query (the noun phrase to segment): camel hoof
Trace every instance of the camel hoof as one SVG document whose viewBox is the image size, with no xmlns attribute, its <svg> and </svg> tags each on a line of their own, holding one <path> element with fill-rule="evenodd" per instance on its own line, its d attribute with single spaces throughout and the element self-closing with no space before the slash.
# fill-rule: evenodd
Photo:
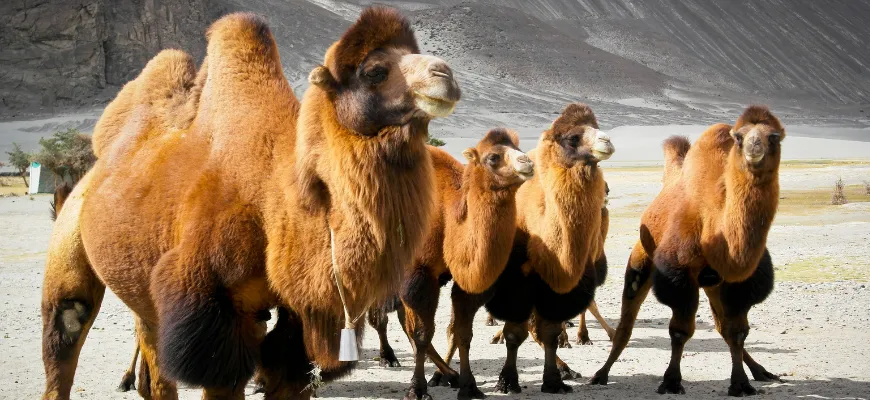
<svg viewBox="0 0 870 400">
<path fill-rule="evenodd" d="M 411 386 L 408 390 L 406 394 L 403 398 L 403 400 L 432 400 L 432 397 L 426 392 L 425 387 L 423 389 L 419 389 L 413 386 Z"/>
<path fill-rule="evenodd" d="M 458 381 L 458 373 L 450 373 L 445 377 L 443 373 L 439 370 L 436 370 L 428 382 L 428 387 L 435 387 L 439 386 L 456 388 Z"/>
<path fill-rule="evenodd" d="M 486 397 L 482 391 L 481 392 L 473 380 L 470 384 L 460 387 L 457 396 L 458 400 L 479 399 L 483 399 Z"/>
<path fill-rule="evenodd" d="M 135 380 L 136 378 L 134 374 L 125 374 L 120 385 L 115 389 L 119 392 L 127 392 L 135 389 Z"/>
<path fill-rule="evenodd" d="M 758 393 L 756 389 L 747 381 L 733 383 L 729 386 L 728 393 L 729 396 L 735 397 L 752 396 Z"/>
<path fill-rule="evenodd" d="M 388 368 L 393 367 L 393 368 L 397 367 L 401 367 L 401 365 L 394 353 L 392 351 L 385 353 L 381 353 L 379 358 L 379 362 L 382 367 Z"/>
<path fill-rule="evenodd" d="M 556 394 L 565 394 L 573 392 L 573 388 L 561 381 L 553 381 L 549 382 L 545 381 L 541 386 L 541 391 L 545 393 Z"/>
<path fill-rule="evenodd" d="M 761 366 L 760 371 L 751 371 L 754 380 L 760 382 L 784 382 L 780 376 L 771 373 L 766 370 Z"/>
<path fill-rule="evenodd" d="M 566 365 L 562 365 L 559 369 L 560 376 L 562 380 L 573 380 L 582 378 L 581 373 L 573 371 L 570 367 Z"/>
<path fill-rule="evenodd" d="M 572 348 L 570 341 L 567 337 L 567 336 L 564 337 L 560 336 L 558 342 L 558 348 L 568 348 L 568 349 Z"/>
<path fill-rule="evenodd" d="M 599 370 L 594 375 L 588 382 L 589 385 L 607 385 L 609 378 L 609 371 Z"/>
<path fill-rule="evenodd" d="M 565 323 L 566 327 L 571 328 L 575 327 L 575 325 L 574 323 L 570 321 L 566 321 Z"/>
<path fill-rule="evenodd" d="M 514 371 L 507 372 L 503 370 L 500 375 L 497 383 L 495 387 L 495 390 L 501 393 L 507 394 L 511 393 L 520 394 L 522 390 L 518 382 L 518 374 Z"/>
<path fill-rule="evenodd" d="M 657 393 L 662 394 L 686 394 L 685 390 L 682 385 L 680 380 L 664 380 L 657 389 Z"/>
<path fill-rule="evenodd" d="M 593 343 L 588 337 L 586 338 L 579 338 L 576 340 L 576 344 L 579 345 L 592 345 Z"/>
<path fill-rule="evenodd" d="M 494 318 L 490 317 L 488 317 L 485 323 L 486 326 L 498 326 L 499 324 Z"/>
</svg>

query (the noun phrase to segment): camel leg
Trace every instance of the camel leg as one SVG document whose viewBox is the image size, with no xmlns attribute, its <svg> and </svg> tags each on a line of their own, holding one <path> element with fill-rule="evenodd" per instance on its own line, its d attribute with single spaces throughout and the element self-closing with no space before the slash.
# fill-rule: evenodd
<svg viewBox="0 0 870 400">
<path fill-rule="evenodd" d="M 572 370 L 557 354 L 555 357 L 556 361 L 556 365 L 562 379 L 565 380 L 570 380 L 582 378 L 581 374 Z M 538 327 L 537 320 L 539 318 L 534 312 L 529 319 L 529 332 L 534 340 L 540 347 L 546 351 L 545 345 L 540 338 L 537 331 Z M 563 322 L 561 334 L 559 336 L 559 341 L 562 341 L 561 337 L 565 335 L 565 326 Z"/>
<path fill-rule="evenodd" d="M 136 339 L 136 344 L 133 357 L 130 365 L 123 376 L 121 384 L 118 386 L 117 391 L 122 392 L 126 392 L 134 389 L 135 382 L 136 378 L 135 371 L 136 373 L 136 365 L 139 353 L 138 339 Z"/>
<path fill-rule="evenodd" d="M 651 275 L 653 267 L 651 261 L 639 242 L 635 246 L 628 263 L 625 274 L 625 279 L 622 299 L 621 314 L 619 323 L 613 337 L 612 347 L 606 362 L 595 374 L 590 380 L 589 384 L 607 385 L 611 368 L 627 345 L 632 333 L 633 327 L 640 309 L 650 290 L 652 283 Z"/>
<path fill-rule="evenodd" d="M 43 399 L 69 399 L 80 352 L 89 331 L 99 311 L 106 288 L 93 272 L 85 254 L 76 220 L 78 209 L 62 214 L 56 222 L 47 259 L 43 285 L 41 312 L 43 325 L 42 348 L 46 385 Z M 72 200 L 67 203 L 68 208 L 81 207 L 79 203 L 73 204 Z"/>
<path fill-rule="evenodd" d="M 587 326 L 586 327 L 585 311 L 580 314 L 580 319 L 579 326 L 576 343 L 579 345 L 591 345 L 592 343 L 589 337 Z"/>
<path fill-rule="evenodd" d="M 505 321 L 504 326 L 502 331 L 507 351 L 504 365 L 494 390 L 503 393 L 520 393 L 522 390 L 518 380 L 517 362 L 518 349 L 522 343 L 526 340 L 529 335 L 529 331 L 528 322 L 520 323 Z"/>
<path fill-rule="evenodd" d="M 465 292 L 454 283 L 451 295 L 454 319 L 454 340 L 459 351 L 460 369 L 457 385 L 459 390 L 457 395 L 459 399 L 484 398 L 484 394 L 479 389 L 470 367 L 470 347 L 473 334 L 473 319 L 478 309 L 486 302 L 488 295 L 472 295 Z"/>
<path fill-rule="evenodd" d="M 140 363 L 139 384 L 137 388 L 138 393 L 145 399 L 165 400 L 175 400 L 178 398 L 176 384 L 162 374 L 158 360 L 158 353 L 157 349 L 158 341 L 158 328 L 152 324 L 136 316 L 136 328 L 141 359 Z"/>
<path fill-rule="evenodd" d="M 287 308 L 278 307 L 278 316 L 275 326 L 267 334 L 261 345 L 261 359 L 257 371 L 257 376 L 263 382 L 264 390 L 264 400 L 309 399 L 314 392 L 308 387 L 311 381 L 310 371 L 312 367 L 306 353 L 303 337 L 302 325 L 299 315 Z"/>
<path fill-rule="evenodd" d="M 489 312 L 485 323 L 486 326 L 496 326 L 500 325 L 498 323 L 490 313 Z"/>
<path fill-rule="evenodd" d="M 404 285 L 401 297 L 404 308 L 403 324 L 405 332 L 408 336 L 414 351 L 415 361 L 415 367 L 410 386 L 404 399 L 415 399 L 432 398 L 428 394 L 428 387 L 425 375 L 425 364 L 434 332 L 434 320 L 440 288 L 437 277 L 432 277 L 429 271 L 423 268 L 417 268 L 410 275 Z M 440 360 L 440 356 L 436 357 Z"/>
<path fill-rule="evenodd" d="M 491 338 L 490 343 L 493 344 L 501 344 L 505 343 L 503 331 L 503 330 L 504 329 L 500 330 Z"/>
<path fill-rule="evenodd" d="M 714 318 L 716 329 L 728 344 L 732 359 L 732 370 L 728 395 L 733 396 L 755 395 L 757 391 L 751 385 L 743 367 L 743 362 L 749 367 L 754 379 L 761 382 L 774 381 L 780 381 L 779 377 L 769 372 L 749 355 L 744 346 L 749 332 L 748 313 L 752 306 L 763 301 L 772 290 L 773 286 L 773 269 L 769 254 L 766 251 L 755 273 L 748 280 L 738 283 L 723 283 L 719 286 L 704 288 L 710 301 L 711 309 Z"/>
<path fill-rule="evenodd" d="M 605 330 L 610 340 L 612 341 L 615 333 L 614 330 L 601 315 L 598 308 L 597 303 L 593 300 L 587 309 L 596 319 L 599 323 L 601 327 Z"/>
<path fill-rule="evenodd" d="M 541 391 L 545 393 L 562 394 L 573 392 L 573 388 L 564 382 L 556 361 L 556 352 L 558 348 L 558 338 L 561 332 L 562 326 L 561 321 L 552 321 L 539 317 L 535 319 L 535 329 L 537 338 L 543 346 L 545 354 L 543 377 Z"/>
<path fill-rule="evenodd" d="M 435 349 L 433 345 L 430 344 L 427 354 L 429 358 L 436 366 L 438 370 L 434 371 L 432 378 L 428 381 L 428 386 L 433 387 L 439 386 L 450 387 L 457 387 L 459 374 L 449 366 L 457 348 L 454 333 L 454 318 L 453 311 L 451 311 L 451 320 L 447 328 L 448 350 L 446 358 L 442 359 Z"/>
<path fill-rule="evenodd" d="M 399 367 L 401 366 L 392 348 L 389 343 L 387 334 L 388 316 L 383 307 L 375 306 L 371 306 L 368 312 L 367 318 L 369 325 L 377 331 L 380 342 L 380 351 L 379 355 L 380 361 L 380 365 L 384 367 Z"/>
<path fill-rule="evenodd" d="M 670 267 L 666 276 L 659 269 L 653 270 L 653 291 L 656 298 L 663 304 L 671 308 L 672 316 L 669 327 L 669 334 L 671 341 L 672 352 L 669 364 L 664 374 L 662 382 L 656 391 L 660 394 L 670 393 L 675 394 L 685 394 L 685 390 L 682 385 L 682 380 L 680 364 L 685 344 L 694 334 L 695 326 L 695 317 L 697 312 L 699 295 L 699 288 L 690 282 L 688 269 L 676 267 Z"/>
</svg>

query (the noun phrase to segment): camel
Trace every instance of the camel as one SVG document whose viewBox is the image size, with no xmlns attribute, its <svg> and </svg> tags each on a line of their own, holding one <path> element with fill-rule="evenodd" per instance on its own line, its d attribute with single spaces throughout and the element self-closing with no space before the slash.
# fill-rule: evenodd
<svg viewBox="0 0 870 400">
<path fill-rule="evenodd" d="M 594 114 L 586 104 L 570 104 L 540 137 L 537 148 L 529 153 L 536 166 L 536 176 L 521 186 L 516 195 L 517 211 L 516 235 L 504 270 L 491 287 L 477 293 L 468 291 L 460 284 L 453 285 L 451 296 L 453 311 L 452 326 L 447 329 L 453 333 L 451 340 L 459 350 L 460 370 L 458 380 L 459 398 L 483 398 L 470 369 L 469 354 L 475 312 L 484 305 L 494 317 L 505 321 L 504 332 L 508 353 L 506 363 L 501 373 L 497 390 L 507 393 L 521 391 L 516 370 L 517 349 L 529 334 L 527 322 L 535 310 L 539 327 L 533 329 L 546 348 L 543 392 L 564 392 L 571 389 L 562 383 L 561 373 L 556 366 L 555 350 L 563 322 L 585 310 L 593 296 L 596 281 L 594 264 L 601 237 L 601 218 L 605 191 L 603 175 L 597 164 L 609 158 L 615 150 L 608 136 L 599 130 Z M 429 384 L 440 384 L 443 378 L 437 371 Z"/>
<path fill-rule="evenodd" d="M 609 227 L 609 210 L 606 208 L 610 189 L 605 181 L 605 201 L 602 209 L 601 230 L 601 239 L 598 250 L 599 258 L 595 263 L 596 273 L 596 287 L 603 285 L 606 279 L 607 273 L 607 263 L 606 256 L 604 252 L 604 242 L 606 238 Z M 614 331 L 600 314 L 597 304 L 593 298 L 590 302 L 586 310 L 593 315 L 607 334 L 609 339 L 612 340 Z M 586 312 L 581 312 L 580 317 L 579 326 L 577 334 L 576 344 L 581 345 L 591 345 L 592 341 L 590 340 L 586 324 L 585 317 Z M 558 342 L 558 348 L 572 348 L 565 328 L 574 326 L 570 321 L 563 322 L 562 332 L 559 337 Z M 503 332 L 499 331 L 491 340 L 491 344 L 504 344 L 504 339 Z M 492 314 L 488 314 L 486 325 L 491 326 L 497 325 Z M 451 358 L 454 347 L 450 347 L 447 356 L 448 361 Z M 568 368 L 561 360 L 557 359 L 561 369 Z M 563 374 L 563 379 L 569 376 L 579 377 L 579 374 Z"/>
<path fill-rule="evenodd" d="M 327 51 L 323 62 L 308 75 L 311 84 L 300 105 L 284 76 L 274 38 L 263 18 L 242 12 L 222 17 L 208 29 L 207 57 L 198 74 L 183 51 L 164 51 L 157 55 L 105 110 L 93 133 L 97 163 L 78 184 L 63 206 L 52 234 L 43 288 L 43 357 L 46 375 L 45 399 L 68 399 L 81 347 L 98 311 L 107 286 L 134 312 L 144 376 L 138 387 L 144 398 L 177 399 L 176 381 L 204 388 L 203 399 L 244 398 L 243 388 L 257 367 L 266 380 L 266 398 L 309 398 L 313 390 L 310 372 L 320 371 L 317 381 L 339 378 L 357 363 L 338 361 L 340 327 L 362 330 L 353 318 L 374 302 L 396 292 L 408 263 L 421 247 L 431 213 L 434 195 L 431 160 L 425 145 L 430 120 L 450 115 L 461 95 L 448 64 L 433 56 L 421 55 L 408 20 L 391 8 L 369 7 Z M 277 326 L 266 334 L 264 311 L 279 306 Z"/>
<path fill-rule="evenodd" d="M 773 289 L 773 266 L 766 244 L 767 235 L 775 216 L 779 197 L 778 171 L 785 130 L 778 119 L 764 106 L 753 105 L 747 108 L 733 126 L 718 124 L 709 127 L 692 146 L 685 137 L 671 137 L 664 142 L 665 164 L 662 190 L 642 215 L 639 240 L 635 245 L 626 268 L 621 315 L 608 359 L 591 380 L 591 384 L 607 384 L 610 369 L 627 345 L 640 308 L 651 287 L 658 301 L 670 307 L 673 313 L 669 328 L 672 350 L 670 362 L 658 389 L 659 393 L 685 393 L 682 383 L 680 365 L 684 345 L 694 333 L 700 288 L 704 289 L 710 303 L 716 328 L 728 345 L 732 359 L 731 383 L 728 392 L 731 397 L 756 394 L 741 364 L 746 363 L 756 381 L 779 380 L 749 356 L 743 345 L 749 331 L 747 312 L 752 306 L 763 301 Z"/>
<path fill-rule="evenodd" d="M 431 345 L 439 289 L 450 280 L 472 292 L 484 291 L 493 284 L 505 266 L 515 232 L 516 214 L 515 194 L 518 188 L 534 175 L 534 164 L 519 148 L 519 140 L 515 132 L 499 127 L 488 132 L 475 146 L 462 152 L 468 163 L 465 167 L 446 152 L 435 147 L 429 147 L 434 166 L 437 192 L 435 211 L 423 250 L 411 267 L 400 294 L 401 306 L 395 307 L 415 353 L 415 370 L 406 398 L 429 398 L 424 372 L 424 365 L 427 354 L 443 373 L 455 377 L 457 373 L 447 366 Z M 385 364 L 384 356 L 395 358 L 385 336 L 387 308 L 370 310 L 369 315 L 381 338 L 381 363 Z"/>
</svg>

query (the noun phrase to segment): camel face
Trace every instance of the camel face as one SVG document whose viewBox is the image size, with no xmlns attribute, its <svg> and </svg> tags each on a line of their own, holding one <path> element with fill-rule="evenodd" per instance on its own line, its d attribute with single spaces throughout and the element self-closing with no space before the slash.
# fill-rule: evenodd
<svg viewBox="0 0 870 400">
<path fill-rule="evenodd" d="M 499 128 L 491 130 L 474 148 L 467 149 L 462 153 L 471 164 L 478 164 L 484 168 L 493 179 L 495 188 L 501 188 L 520 184 L 534 177 L 534 163 L 529 156 L 518 149 L 518 137 L 514 131 Z"/>
<path fill-rule="evenodd" d="M 376 136 L 383 128 L 407 125 L 415 121 L 426 121 L 451 114 L 460 98 L 461 92 L 451 69 L 445 61 L 433 56 L 420 54 L 416 39 L 408 21 L 393 9 L 377 7 L 365 11 L 354 25 L 350 27 L 343 37 L 329 48 L 326 55 L 324 65 L 316 68 L 309 77 L 309 81 L 329 93 L 335 105 L 337 119 L 344 127 L 364 136 Z"/>
<path fill-rule="evenodd" d="M 734 138 L 737 149 L 742 155 L 745 162 L 750 169 L 760 169 L 764 167 L 767 162 L 774 162 L 778 163 L 780 151 L 780 144 L 783 134 L 777 131 L 772 126 L 761 124 L 746 126 L 736 131 L 732 131 L 732 137 Z"/>
<path fill-rule="evenodd" d="M 769 171 L 776 168 L 779 164 L 781 149 L 781 142 L 785 135 L 785 130 L 778 119 L 770 113 L 766 107 L 750 106 L 738 120 L 730 132 L 731 136 L 734 140 L 734 149 L 740 157 L 748 170 L 755 172 Z"/>
<path fill-rule="evenodd" d="M 554 147 L 556 158 L 560 163 L 569 168 L 579 165 L 594 165 L 601 161 L 608 159 L 616 151 L 609 136 L 598 128 L 597 120 L 590 108 L 584 104 L 570 104 L 542 136 L 543 145 Z"/>
</svg>

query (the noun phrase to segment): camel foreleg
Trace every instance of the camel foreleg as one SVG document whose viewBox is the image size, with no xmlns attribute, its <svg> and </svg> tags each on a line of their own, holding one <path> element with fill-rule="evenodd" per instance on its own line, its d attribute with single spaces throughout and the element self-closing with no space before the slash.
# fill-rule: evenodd
<svg viewBox="0 0 870 400">
<path fill-rule="evenodd" d="M 589 384 L 607 385 L 610 369 L 627 346 L 641 306 L 649 293 L 652 283 L 651 277 L 653 268 L 651 261 L 639 242 L 635 246 L 628 262 L 625 273 L 620 320 L 614 335 L 611 350 L 605 363 L 594 375 L 590 380 Z"/>
</svg>

